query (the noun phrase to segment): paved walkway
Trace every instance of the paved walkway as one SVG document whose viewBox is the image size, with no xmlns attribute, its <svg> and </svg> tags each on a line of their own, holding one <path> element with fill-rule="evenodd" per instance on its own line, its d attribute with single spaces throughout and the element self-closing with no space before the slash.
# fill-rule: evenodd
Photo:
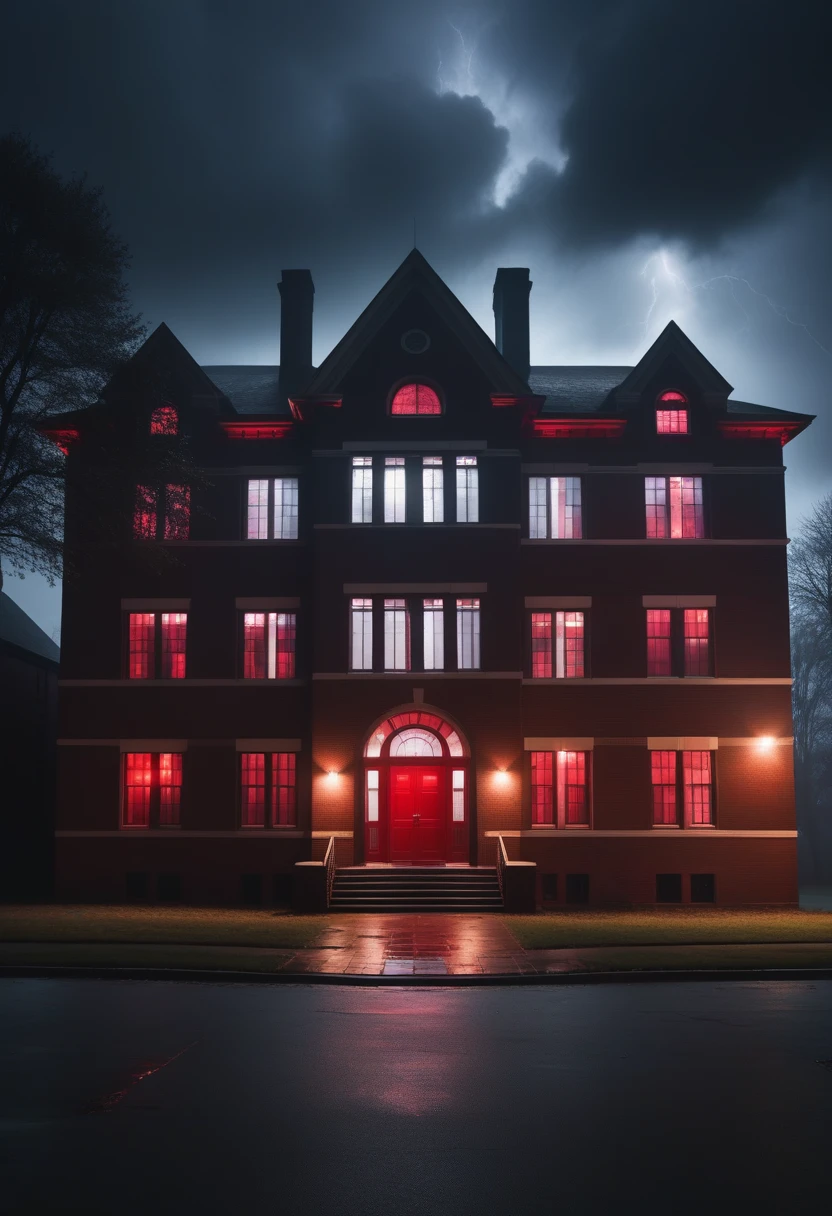
<svg viewBox="0 0 832 1216">
<path fill-rule="evenodd" d="M 487 915 L 399 914 L 368 914 L 332 917 L 332 923 L 314 946 L 295 953 L 280 970 L 293 972 L 342 973 L 373 975 L 502 974 L 534 973 L 540 968 L 520 945 L 498 917 Z"/>
</svg>

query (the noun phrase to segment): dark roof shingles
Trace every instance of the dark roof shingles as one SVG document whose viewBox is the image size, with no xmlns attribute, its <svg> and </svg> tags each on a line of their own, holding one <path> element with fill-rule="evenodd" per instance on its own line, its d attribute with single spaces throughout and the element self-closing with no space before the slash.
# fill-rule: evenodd
<svg viewBox="0 0 832 1216">
<path fill-rule="evenodd" d="M 530 369 L 529 386 L 534 394 L 545 397 L 541 413 L 594 413 L 615 408 L 609 399 L 612 391 L 620 385 L 633 368 L 626 366 L 606 366 L 562 365 L 558 366 L 534 366 Z M 279 365 L 224 365 L 202 367 L 204 371 L 220 391 L 224 393 L 239 414 L 248 415 L 289 413 L 285 403 L 281 403 L 278 389 Z M 771 419 L 795 417 L 793 412 L 729 399 L 727 413 L 750 417 L 754 416 Z"/>
</svg>

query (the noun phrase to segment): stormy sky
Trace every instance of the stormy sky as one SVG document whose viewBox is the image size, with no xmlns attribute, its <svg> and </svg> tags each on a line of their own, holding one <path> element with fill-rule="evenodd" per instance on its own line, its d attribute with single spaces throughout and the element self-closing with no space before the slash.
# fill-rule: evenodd
<svg viewBox="0 0 832 1216">
<path fill-rule="evenodd" d="M 133 300 L 151 328 L 164 319 L 202 363 L 278 362 L 277 280 L 282 267 L 310 267 L 315 281 L 315 359 L 319 362 L 410 249 L 415 226 L 417 245 L 487 331 L 492 334 L 491 287 L 498 264 L 532 268 L 532 363 L 632 363 L 673 317 L 734 386 L 736 398 L 819 414 L 810 432 L 787 449 L 790 528 L 832 484 L 832 73 L 828 70 L 831 6 L 798 0 L 417 0 L 5 0 L 0 45 L 0 126 L 27 134 L 66 173 L 82 171 L 103 190 L 116 229 L 131 247 Z M 52 634 L 58 622 L 58 597 L 35 578 L 5 587 Z"/>
</svg>

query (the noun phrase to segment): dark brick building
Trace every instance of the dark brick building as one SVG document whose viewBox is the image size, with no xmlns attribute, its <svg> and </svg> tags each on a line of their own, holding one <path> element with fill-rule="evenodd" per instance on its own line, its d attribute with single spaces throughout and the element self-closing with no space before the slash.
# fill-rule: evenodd
<svg viewBox="0 0 832 1216">
<path fill-rule="evenodd" d="M 417 252 L 412 252 L 318 369 L 312 367 L 312 278 L 306 270 L 283 272 L 280 367 L 199 367 L 163 325 L 133 359 L 167 386 L 162 406 L 113 383 L 95 408 L 54 424 L 81 481 L 111 443 L 166 442 L 185 432 L 205 474 L 198 486 L 166 485 L 148 475 L 100 510 L 124 517 L 124 544 L 88 545 L 92 521 L 68 497 L 68 541 L 88 555 L 64 598 L 57 857 L 59 894 L 71 899 L 178 898 L 196 903 L 282 897 L 296 862 L 320 857 L 334 835 L 340 863 L 493 865 L 500 835 L 511 858 L 534 862 L 537 902 L 792 904 L 797 896 L 782 445 L 808 425 L 808 416 L 731 400 L 731 387 L 672 322 L 635 367 L 529 367 L 529 275 L 525 269 L 500 269 L 494 285 L 495 345 Z M 154 545 L 176 559 L 159 569 L 139 559 Z"/>
</svg>

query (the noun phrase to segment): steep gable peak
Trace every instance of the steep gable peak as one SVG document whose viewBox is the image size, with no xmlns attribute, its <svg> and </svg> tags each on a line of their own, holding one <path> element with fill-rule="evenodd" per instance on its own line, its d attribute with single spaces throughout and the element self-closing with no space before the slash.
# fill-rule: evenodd
<svg viewBox="0 0 832 1216">
<path fill-rule="evenodd" d="M 411 293 L 418 292 L 453 333 L 463 348 L 481 369 L 493 393 L 520 396 L 529 395 L 529 386 L 508 363 L 491 340 L 440 277 L 420 251 L 414 247 L 312 376 L 304 395 L 315 397 L 337 394 L 345 376 L 379 333 L 385 324 Z"/>
<path fill-rule="evenodd" d="M 704 402 L 713 405 L 724 404 L 733 388 L 699 350 L 675 321 L 671 320 L 641 359 L 615 391 L 615 400 L 619 407 L 635 404 L 660 374 L 664 365 L 682 368 L 697 386 Z"/>
</svg>

